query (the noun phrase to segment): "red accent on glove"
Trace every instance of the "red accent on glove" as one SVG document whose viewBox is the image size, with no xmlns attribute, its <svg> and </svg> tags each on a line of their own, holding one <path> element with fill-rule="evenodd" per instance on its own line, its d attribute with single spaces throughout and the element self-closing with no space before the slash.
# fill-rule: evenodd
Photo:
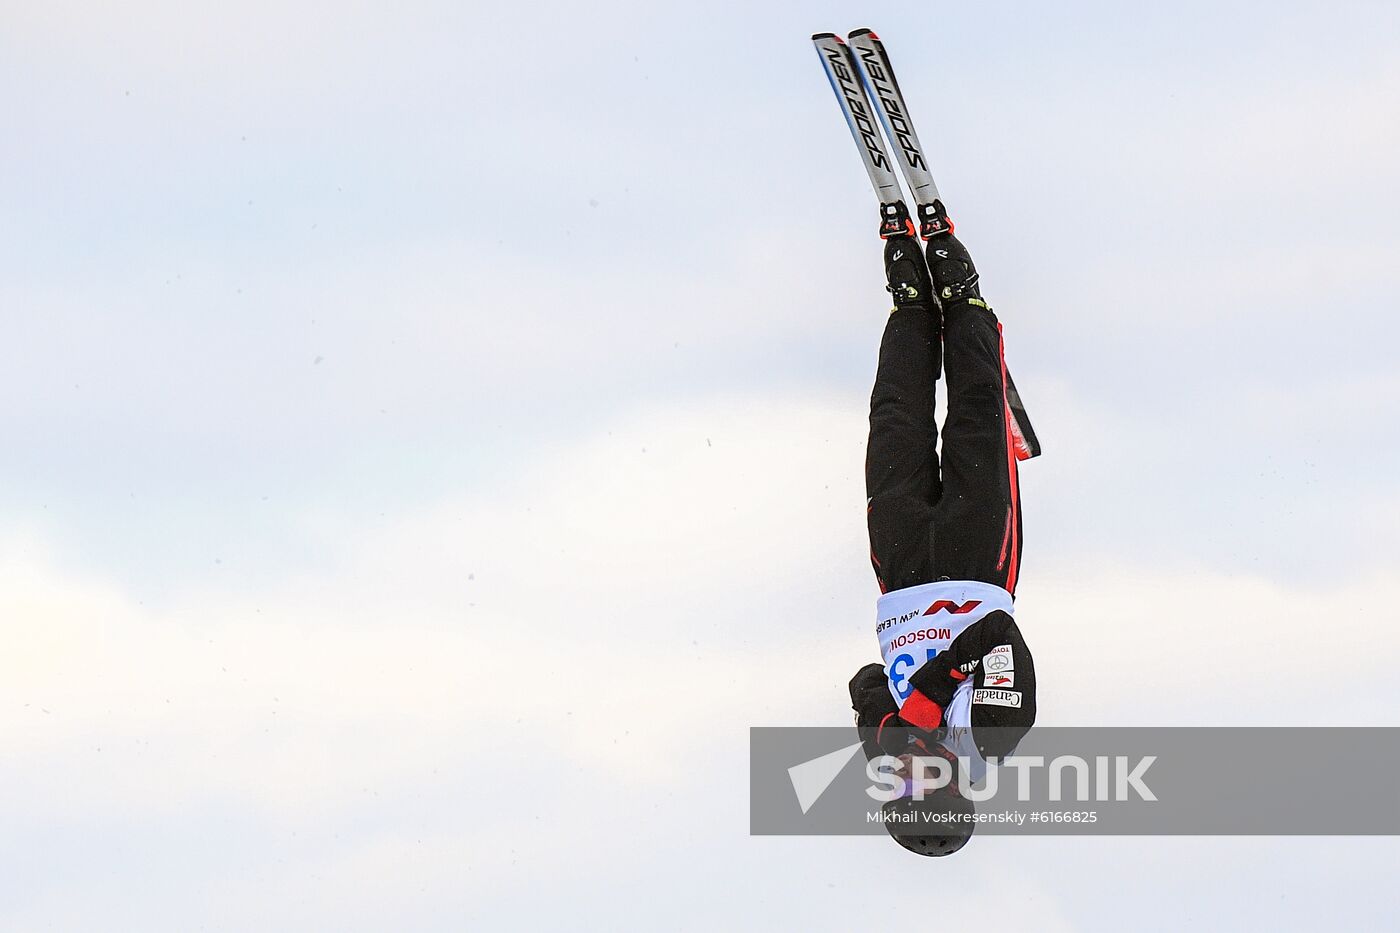
<svg viewBox="0 0 1400 933">
<path fill-rule="evenodd" d="M 899 711 L 899 715 L 902 720 L 925 731 L 932 731 L 941 725 L 943 711 L 941 706 L 914 688 Z"/>
</svg>

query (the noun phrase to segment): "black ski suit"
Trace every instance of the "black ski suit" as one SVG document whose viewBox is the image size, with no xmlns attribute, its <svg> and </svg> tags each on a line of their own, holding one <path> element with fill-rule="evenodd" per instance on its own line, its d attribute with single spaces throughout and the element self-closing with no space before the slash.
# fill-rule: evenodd
<svg viewBox="0 0 1400 933">
<path fill-rule="evenodd" d="M 872 561 L 882 593 L 939 580 L 971 580 L 995 584 L 1015 595 L 1021 551 L 1021 516 L 1016 462 L 1034 454 L 1010 409 L 1020 407 L 1005 367 L 1000 323 L 979 299 L 958 299 L 945 304 L 941 348 L 937 313 L 910 306 L 892 312 L 883 334 L 871 404 L 866 468 L 867 516 Z M 946 382 L 947 406 L 940 463 L 934 402 L 941 352 Z"/>
</svg>

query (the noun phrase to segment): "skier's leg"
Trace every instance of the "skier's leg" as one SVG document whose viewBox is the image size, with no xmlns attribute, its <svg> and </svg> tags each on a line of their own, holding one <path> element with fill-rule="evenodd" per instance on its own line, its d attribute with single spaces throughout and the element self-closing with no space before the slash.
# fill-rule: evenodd
<svg viewBox="0 0 1400 933">
<path fill-rule="evenodd" d="M 1015 593 L 1021 550 L 1021 523 L 1016 457 L 1008 419 L 1007 382 L 1000 323 L 980 297 L 970 259 L 953 236 L 941 236 L 929 241 L 929 258 L 935 286 L 944 297 L 944 361 L 948 411 L 944 425 L 942 461 L 943 494 L 934 513 L 933 571 L 936 577 L 990 582 Z"/>
<path fill-rule="evenodd" d="M 929 295 L 928 277 L 918 243 L 912 237 L 902 236 L 886 240 L 885 261 L 895 305 L 884 330 L 872 396 L 866 466 L 867 516 L 872 562 L 883 593 L 931 581 L 930 536 L 933 504 L 940 496 L 934 402 L 940 355 L 937 312 Z"/>
<path fill-rule="evenodd" d="M 929 240 L 929 265 L 944 308 L 944 340 L 948 414 L 944 426 L 942 461 L 944 493 L 934 512 L 934 574 L 955 579 L 980 580 L 1016 592 L 1021 548 L 1021 527 L 1016 448 L 1025 446 L 1013 420 L 1000 324 L 980 296 L 975 268 L 962 245 L 949 234 Z M 1008 653 L 994 670 L 990 662 L 976 666 L 968 710 L 974 740 L 983 756 L 1008 756 L 1035 721 L 1037 704 L 1034 660 L 1014 618 L 1006 612 L 991 612 L 962 632 L 950 650 L 949 665 L 991 658 L 994 651 Z M 927 696 L 936 696 L 940 669 L 931 662 L 911 676 L 912 687 Z"/>
</svg>

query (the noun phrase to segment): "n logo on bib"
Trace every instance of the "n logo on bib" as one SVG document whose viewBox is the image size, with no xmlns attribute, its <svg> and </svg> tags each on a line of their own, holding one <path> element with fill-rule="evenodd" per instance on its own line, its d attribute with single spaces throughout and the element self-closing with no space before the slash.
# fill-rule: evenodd
<svg viewBox="0 0 1400 933">
<path fill-rule="evenodd" d="M 932 604 L 923 615 L 932 615 L 942 611 L 946 611 L 952 614 L 965 614 L 973 611 L 983 602 L 977 599 L 969 600 L 961 604 L 947 599 L 940 599 Z"/>
</svg>

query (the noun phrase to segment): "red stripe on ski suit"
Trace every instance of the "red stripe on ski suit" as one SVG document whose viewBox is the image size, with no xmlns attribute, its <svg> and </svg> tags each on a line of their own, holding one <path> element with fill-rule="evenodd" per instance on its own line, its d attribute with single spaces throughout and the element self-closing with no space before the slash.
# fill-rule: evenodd
<svg viewBox="0 0 1400 933">
<path fill-rule="evenodd" d="M 1019 570 L 1019 494 L 1017 460 L 1014 437 L 1013 416 L 1009 404 L 1007 390 L 1007 369 L 1004 357 L 1004 341 L 1001 322 L 997 322 L 999 344 L 998 348 L 1004 412 L 1004 424 L 1006 436 L 1006 452 L 1008 468 L 1010 497 L 1009 529 L 1010 533 L 1010 565 L 1007 571 L 1005 589 L 1014 596 Z"/>
</svg>

